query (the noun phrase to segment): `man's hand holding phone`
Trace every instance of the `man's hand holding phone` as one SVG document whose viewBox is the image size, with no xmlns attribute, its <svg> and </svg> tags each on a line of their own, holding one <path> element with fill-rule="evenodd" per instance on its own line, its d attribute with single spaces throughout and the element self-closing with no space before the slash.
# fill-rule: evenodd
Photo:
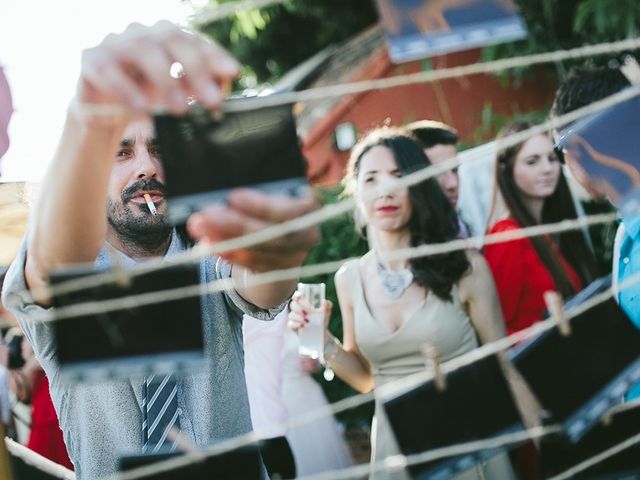
<svg viewBox="0 0 640 480">
<path fill-rule="evenodd" d="M 250 97 L 225 101 L 220 115 L 213 115 L 205 109 L 196 106 L 186 115 L 159 114 L 155 116 L 156 135 L 166 180 L 169 221 L 175 224 L 187 223 L 188 231 L 195 241 L 214 243 L 256 232 L 304 215 L 318 208 L 306 180 L 306 162 L 301 151 L 291 104 L 264 107 Z M 222 256 L 235 265 L 244 266 L 255 272 L 300 266 L 318 237 L 318 228 L 308 228 L 247 248 L 223 252 Z"/>
<path fill-rule="evenodd" d="M 226 206 L 221 204 L 212 205 L 192 215 L 187 224 L 190 235 L 197 241 L 213 243 L 255 232 L 304 215 L 317 208 L 317 201 L 311 196 L 297 197 L 269 194 L 251 189 L 238 189 L 231 192 Z M 318 241 L 318 227 L 312 227 L 296 232 L 244 249 L 233 250 L 222 254 L 224 258 L 236 265 L 246 266 L 255 272 L 294 267 L 302 264 L 309 250 Z"/>
</svg>

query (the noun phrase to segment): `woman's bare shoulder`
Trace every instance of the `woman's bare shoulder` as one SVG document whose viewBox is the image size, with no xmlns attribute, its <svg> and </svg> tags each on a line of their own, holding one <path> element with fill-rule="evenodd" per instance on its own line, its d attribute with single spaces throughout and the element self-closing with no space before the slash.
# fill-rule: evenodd
<svg viewBox="0 0 640 480">
<path fill-rule="evenodd" d="M 470 264 L 470 268 L 460 280 L 459 285 L 460 289 L 469 292 L 475 291 L 485 283 L 493 278 L 485 257 L 476 249 L 467 249 L 465 252 Z"/>
<path fill-rule="evenodd" d="M 480 275 L 484 274 L 484 272 L 488 272 L 488 265 L 486 260 L 482 253 L 478 250 L 474 248 L 466 249 L 465 252 L 470 265 L 469 269 L 462 278 L 472 277 L 480 272 Z"/>
</svg>

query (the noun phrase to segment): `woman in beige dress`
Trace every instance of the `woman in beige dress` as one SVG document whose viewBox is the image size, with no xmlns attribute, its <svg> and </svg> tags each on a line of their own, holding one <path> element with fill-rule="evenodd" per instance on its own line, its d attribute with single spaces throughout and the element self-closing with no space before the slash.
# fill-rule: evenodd
<svg viewBox="0 0 640 480">
<path fill-rule="evenodd" d="M 384 128 L 373 131 L 355 147 L 349 162 L 345 187 L 357 200 L 357 217 L 367 228 L 367 235 L 372 249 L 360 259 L 347 264 L 337 272 L 335 279 L 343 325 L 343 344 L 328 334 L 324 357 L 335 373 L 360 392 L 367 392 L 383 384 L 420 371 L 426 366 L 420 349 L 427 343 L 436 349 L 443 362 L 470 351 L 481 344 L 505 336 L 504 325 L 491 274 L 483 257 L 476 250 L 460 251 L 408 260 L 386 260 L 384 255 L 400 249 L 456 239 L 459 227 L 456 214 L 434 177 L 413 187 L 370 196 L 377 187 L 429 165 L 429 159 L 405 130 Z M 372 463 L 399 452 L 397 445 L 380 403 L 376 402 L 375 416 L 372 428 Z M 470 479 L 483 478 L 510 479 L 514 475 L 504 454 L 463 474 L 460 478 Z M 288 324 L 294 329 L 305 328 L 309 306 L 299 295 L 294 295 Z M 406 472 L 374 472 L 370 478 L 409 478 Z M 331 308 L 330 302 L 325 303 L 327 322 Z"/>
</svg>

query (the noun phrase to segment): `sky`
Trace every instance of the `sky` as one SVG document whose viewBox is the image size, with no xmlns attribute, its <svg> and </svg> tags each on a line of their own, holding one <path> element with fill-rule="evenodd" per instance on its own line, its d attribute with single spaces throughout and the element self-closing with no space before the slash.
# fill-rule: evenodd
<svg viewBox="0 0 640 480">
<path fill-rule="evenodd" d="M 97 45 L 109 32 L 122 32 L 129 23 L 136 22 L 150 25 L 161 19 L 166 19 L 185 25 L 193 9 L 191 3 L 174 0 L 0 0 L 0 63 L 4 67 L 12 92 L 15 111 L 10 124 L 9 133 L 11 145 L 2 162 L 2 174 L 0 181 L 38 181 L 43 176 L 55 150 L 69 102 L 73 96 L 80 68 L 81 50 Z"/>
</svg>

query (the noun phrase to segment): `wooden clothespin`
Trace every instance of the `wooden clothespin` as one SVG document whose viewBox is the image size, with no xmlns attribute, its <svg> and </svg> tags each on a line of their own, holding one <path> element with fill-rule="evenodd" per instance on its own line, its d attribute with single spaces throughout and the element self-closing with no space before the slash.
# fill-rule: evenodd
<svg viewBox="0 0 640 480">
<path fill-rule="evenodd" d="M 615 405 L 602 415 L 601 419 L 601 423 L 606 426 L 610 426 L 613 421 L 613 417 L 618 414 L 626 411 L 635 409 L 640 407 L 640 399 L 636 398 L 636 399 L 628 401 L 624 403 Z"/>
<path fill-rule="evenodd" d="M 624 60 L 624 64 L 620 67 L 620 71 L 622 72 L 632 85 L 640 86 L 640 66 L 635 58 L 631 55 L 627 55 Z"/>
<path fill-rule="evenodd" d="M 558 292 L 552 291 L 545 291 L 543 296 L 547 309 L 552 317 L 557 321 L 559 331 L 564 336 L 569 336 L 571 333 L 571 327 L 569 322 L 565 315 L 564 306 L 562 299 Z"/>
<path fill-rule="evenodd" d="M 439 354 L 436 348 L 428 343 L 421 346 L 422 353 L 425 358 L 425 361 L 427 368 L 432 368 L 434 375 L 434 382 L 437 390 L 443 392 L 446 388 L 446 378 L 442 371 Z"/>
</svg>

